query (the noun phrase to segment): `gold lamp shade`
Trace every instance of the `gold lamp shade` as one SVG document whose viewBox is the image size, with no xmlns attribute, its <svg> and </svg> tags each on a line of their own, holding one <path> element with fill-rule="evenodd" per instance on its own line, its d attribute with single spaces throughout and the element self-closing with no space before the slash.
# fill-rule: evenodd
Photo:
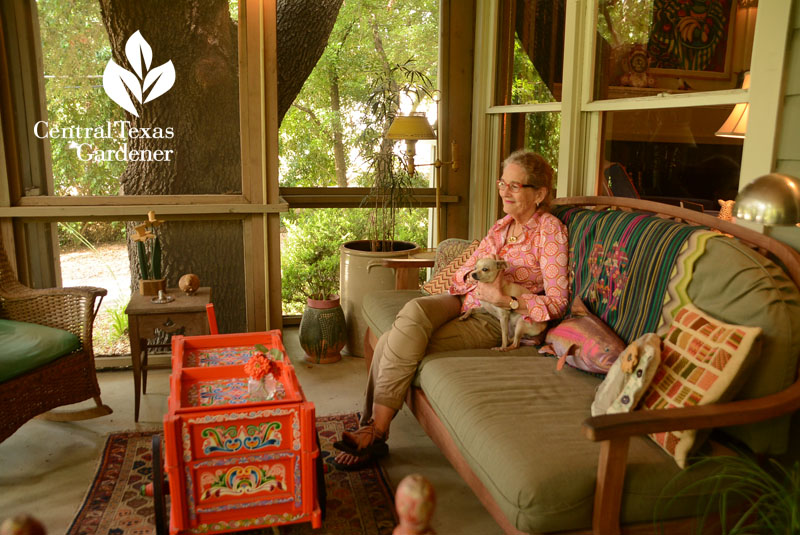
<svg viewBox="0 0 800 535">
<path fill-rule="evenodd" d="M 737 138 L 744 138 L 746 133 L 749 114 L 749 102 L 736 104 L 734 108 L 724 123 L 715 134 L 715 136 Z M 748 89 L 750 84 L 750 72 L 745 72 L 742 89 Z"/>
<path fill-rule="evenodd" d="M 800 179 L 792 176 L 776 173 L 771 173 L 758 178 L 743 188 L 736 198 L 735 206 L 737 218 L 767 225 L 794 225 L 800 222 Z"/>
<path fill-rule="evenodd" d="M 437 138 L 424 114 L 413 114 L 406 116 L 396 116 L 393 121 L 385 137 L 388 139 L 399 140 L 432 140 Z"/>
</svg>

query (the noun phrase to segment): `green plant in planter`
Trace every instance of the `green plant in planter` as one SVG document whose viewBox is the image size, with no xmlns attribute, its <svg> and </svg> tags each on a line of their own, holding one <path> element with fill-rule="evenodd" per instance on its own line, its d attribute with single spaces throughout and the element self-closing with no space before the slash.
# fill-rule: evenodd
<svg viewBox="0 0 800 535">
<path fill-rule="evenodd" d="M 672 498 L 662 503 L 666 509 L 675 501 L 691 493 L 705 490 L 707 497 L 698 504 L 700 517 L 696 533 L 701 533 L 706 522 L 716 509 L 719 515 L 722 533 L 726 535 L 800 535 L 800 462 L 795 461 L 789 469 L 775 459 L 759 462 L 747 453 L 740 452 L 734 456 L 729 455 L 708 457 L 699 460 L 677 475 L 662 491 L 662 495 L 672 494 Z M 686 485 L 686 480 L 699 471 L 711 473 Z"/>
<path fill-rule="evenodd" d="M 399 209 L 413 205 L 413 188 L 426 186 L 425 179 L 417 174 L 409 176 L 402 158 L 394 153 L 393 141 L 386 138 L 386 134 L 399 110 L 402 95 L 411 100 L 412 108 L 416 109 L 426 97 L 432 98 L 432 82 L 422 71 L 414 69 L 413 60 L 409 59 L 404 64 L 396 64 L 374 73 L 374 81 L 366 104 L 367 110 L 365 114 L 369 121 L 362 135 L 362 146 L 378 140 L 377 152 L 371 145 L 370 170 L 372 180 L 369 193 L 362 199 L 361 207 L 370 209 L 368 240 L 372 243 L 372 251 L 392 251 L 395 240 Z"/>
<path fill-rule="evenodd" d="M 131 238 L 137 245 L 137 250 L 140 272 L 140 276 L 142 280 L 156 280 L 162 278 L 162 253 L 161 244 L 159 238 L 155 232 L 156 228 L 164 222 L 156 218 L 154 211 L 149 211 L 147 221 L 135 226 Z M 148 247 L 147 242 L 152 240 L 152 244 Z"/>
<path fill-rule="evenodd" d="M 346 212 L 341 218 L 326 210 L 303 210 L 293 214 L 297 217 L 284 219 L 285 233 L 283 240 L 281 261 L 282 277 L 282 298 L 284 303 L 291 306 L 293 312 L 299 312 L 305 304 L 305 299 L 323 300 L 339 293 L 339 243 L 364 225 L 353 211 Z"/>
</svg>

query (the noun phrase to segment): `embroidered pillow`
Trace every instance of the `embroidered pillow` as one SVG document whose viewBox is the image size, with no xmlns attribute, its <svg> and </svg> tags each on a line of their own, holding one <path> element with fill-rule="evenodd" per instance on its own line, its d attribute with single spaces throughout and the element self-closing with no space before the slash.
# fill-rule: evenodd
<svg viewBox="0 0 800 535">
<path fill-rule="evenodd" d="M 662 363 L 644 396 L 640 408 L 651 410 L 710 404 L 731 399 L 742 385 L 746 376 L 746 369 L 759 357 L 761 328 L 726 324 L 709 316 L 691 304 L 687 304 L 678 311 L 663 339 L 662 350 Z M 650 437 L 674 458 L 679 467 L 684 468 L 688 457 L 701 443 L 707 433 L 698 434 L 697 430 L 687 430 L 651 434 Z"/>
<path fill-rule="evenodd" d="M 557 366 L 558 371 L 563 368 L 564 363 L 587 372 L 594 373 L 606 374 L 620 353 L 626 347 L 624 341 L 607 325 L 599 318 L 590 312 L 581 300 L 577 297 L 572 301 L 570 317 L 548 331 L 545 340 L 546 345 L 540 348 L 539 352 L 557 355 L 559 359 Z"/>
<path fill-rule="evenodd" d="M 446 265 L 434 273 L 433 277 L 423 285 L 423 290 L 430 294 L 438 294 L 448 292 L 451 284 L 451 280 L 456 271 L 467 261 L 477 248 L 479 244 L 479 240 L 475 240 L 466 247 L 459 255 L 454 258 Z"/>
</svg>

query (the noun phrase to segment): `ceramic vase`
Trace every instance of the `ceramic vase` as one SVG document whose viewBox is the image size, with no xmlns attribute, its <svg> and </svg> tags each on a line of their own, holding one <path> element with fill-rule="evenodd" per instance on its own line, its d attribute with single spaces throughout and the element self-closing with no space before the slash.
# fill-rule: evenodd
<svg viewBox="0 0 800 535">
<path fill-rule="evenodd" d="M 341 359 L 341 352 L 347 341 L 347 331 L 345 317 L 337 295 L 328 300 L 319 300 L 307 299 L 307 305 L 302 317 L 299 329 L 299 342 L 305 352 L 307 361 L 317 364 L 324 364 L 336 362 Z"/>
<path fill-rule="evenodd" d="M 383 258 L 406 258 L 420 251 L 418 246 L 410 242 L 396 241 L 392 242 L 392 251 L 375 252 L 371 251 L 371 243 L 368 239 L 343 243 L 340 247 L 340 273 L 341 303 L 347 323 L 348 337 L 345 354 L 364 357 L 363 339 L 368 326 L 362 316 L 361 308 L 364 295 L 377 290 L 391 290 L 395 288 L 395 275 L 394 270 L 377 265 Z"/>
</svg>

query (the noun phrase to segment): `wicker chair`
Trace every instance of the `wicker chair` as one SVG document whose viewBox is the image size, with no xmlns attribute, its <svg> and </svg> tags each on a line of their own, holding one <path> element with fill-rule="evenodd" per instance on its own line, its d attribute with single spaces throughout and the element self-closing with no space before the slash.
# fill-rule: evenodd
<svg viewBox="0 0 800 535">
<path fill-rule="evenodd" d="M 0 239 L 0 318 L 43 325 L 68 331 L 76 335 L 81 343 L 80 349 L 0 384 L 0 442 L 4 440 L 30 419 L 59 406 L 77 403 L 93 397 L 96 407 L 68 412 L 50 412 L 42 418 L 57 421 L 69 421 L 87 419 L 109 414 L 113 411 L 101 402 L 100 391 L 95 372 L 92 338 L 93 322 L 103 297 L 108 293 L 105 289 L 88 287 L 32 289 L 20 283 L 12 269 Z"/>
</svg>

